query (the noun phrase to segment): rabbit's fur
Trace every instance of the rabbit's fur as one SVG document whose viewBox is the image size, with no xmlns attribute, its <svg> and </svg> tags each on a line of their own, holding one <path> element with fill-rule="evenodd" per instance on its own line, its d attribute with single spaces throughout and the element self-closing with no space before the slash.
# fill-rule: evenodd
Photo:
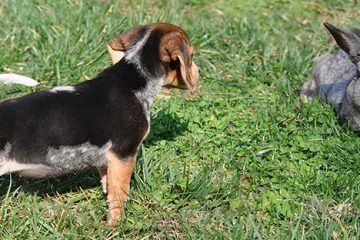
<svg viewBox="0 0 360 240">
<path fill-rule="evenodd" d="M 340 114 L 340 119 L 349 121 L 354 130 L 360 131 L 360 81 L 359 77 L 360 61 L 360 29 L 341 30 L 328 23 L 324 23 L 325 26 L 333 36 L 341 50 L 333 54 L 329 54 L 322 56 L 316 60 L 315 66 L 310 79 L 302 87 L 301 93 L 307 101 L 313 96 L 318 96 L 319 100 L 324 100 L 332 105 L 336 112 Z"/>
</svg>

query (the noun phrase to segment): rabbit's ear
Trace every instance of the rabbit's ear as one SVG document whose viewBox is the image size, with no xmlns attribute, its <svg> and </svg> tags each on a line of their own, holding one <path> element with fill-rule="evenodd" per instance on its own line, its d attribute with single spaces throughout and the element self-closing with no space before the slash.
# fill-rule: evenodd
<svg viewBox="0 0 360 240">
<path fill-rule="evenodd" d="M 324 25 L 334 38 L 336 41 L 338 46 L 346 52 L 351 56 L 356 52 L 360 49 L 359 48 L 360 44 L 359 39 L 356 34 L 351 31 L 347 31 L 337 28 L 329 23 L 325 21 Z"/>
<path fill-rule="evenodd" d="M 350 31 L 355 34 L 359 39 L 360 37 L 360 29 L 358 28 L 351 28 Z"/>
</svg>

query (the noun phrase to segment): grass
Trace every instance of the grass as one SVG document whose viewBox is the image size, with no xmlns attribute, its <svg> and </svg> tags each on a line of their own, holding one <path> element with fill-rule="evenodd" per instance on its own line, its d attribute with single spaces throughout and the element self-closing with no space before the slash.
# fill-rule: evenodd
<svg viewBox="0 0 360 240">
<path fill-rule="evenodd" d="M 299 88 L 310 75 L 314 58 L 335 49 L 321 23 L 327 21 L 340 26 L 358 26 L 360 10 L 357 1 L 261 1 L 225 0 L 147 1 L 87 1 L 3 0 L 0 4 L 0 72 L 13 72 L 28 75 L 40 81 L 40 86 L 35 89 L 16 86 L 0 88 L 0 98 L 9 98 L 40 89 L 79 82 L 94 75 L 111 63 L 105 51 L 106 42 L 113 36 L 132 26 L 155 21 L 164 21 L 178 24 L 188 32 L 197 52 L 195 59 L 201 69 L 201 81 L 200 94 L 193 98 L 179 91 L 173 91 L 172 95 L 162 94 L 156 101 L 152 111 L 152 131 L 139 152 L 136 170 L 131 183 L 132 189 L 125 217 L 115 229 L 106 226 L 106 201 L 102 193 L 97 172 L 91 170 L 53 179 L 35 180 L 20 178 L 14 175 L 0 177 L 0 239 L 7 239 L 192 239 L 360 239 L 360 160 L 360 138 L 346 125 L 341 125 L 330 106 L 317 101 L 304 105 L 299 98 Z M 340 206 L 348 206 L 339 212 L 331 210 Z"/>
</svg>

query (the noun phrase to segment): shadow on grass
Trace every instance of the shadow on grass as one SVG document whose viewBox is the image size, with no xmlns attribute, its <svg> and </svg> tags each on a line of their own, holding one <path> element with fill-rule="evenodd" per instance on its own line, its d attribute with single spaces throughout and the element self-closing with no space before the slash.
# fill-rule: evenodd
<svg viewBox="0 0 360 240">
<path fill-rule="evenodd" d="M 73 192 L 77 192 L 81 189 L 88 189 L 96 187 L 100 187 L 100 180 L 99 175 L 96 169 L 90 169 L 78 172 L 59 177 L 36 180 L 28 178 L 20 177 L 15 174 L 0 177 L 0 196 L 4 196 L 8 190 L 11 181 L 11 186 L 10 193 L 18 188 L 24 192 L 37 195 L 41 197 L 52 196 Z M 187 131 L 187 123 L 173 115 L 161 110 L 152 119 L 151 126 L 151 130 L 146 140 L 144 141 L 144 145 L 148 147 L 156 145 L 159 141 L 172 141 L 178 136 Z"/>
<path fill-rule="evenodd" d="M 144 142 L 144 147 L 148 147 L 156 145 L 159 141 L 173 141 L 176 137 L 181 135 L 185 133 L 188 129 L 188 123 L 181 119 L 180 119 L 173 114 L 170 114 L 162 110 L 157 113 L 157 115 L 152 117 L 151 122 L 151 129 L 149 134 Z"/>
<path fill-rule="evenodd" d="M 90 169 L 66 175 L 60 177 L 43 179 L 33 179 L 22 177 L 17 176 L 16 174 L 8 175 L 4 176 L 0 178 L 1 185 L 0 190 L 0 196 L 5 195 L 11 183 L 10 193 L 11 192 L 19 188 L 23 192 L 37 195 L 41 197 L 52 196 L 59 194 L 63 194 L 73 192 L 77 192 L 81 189 L 87 189 L 96 187 L 101 185 L 100 184 L 99 176 L 96 169 Z"/>
</svg>

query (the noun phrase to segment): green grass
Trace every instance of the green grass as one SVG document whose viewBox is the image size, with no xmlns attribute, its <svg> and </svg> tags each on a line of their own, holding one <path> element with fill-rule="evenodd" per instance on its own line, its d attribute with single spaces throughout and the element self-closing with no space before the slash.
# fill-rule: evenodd
<svg viewBox="0 0 360 240">
<path fill-rule="evenodd" d="M 120 4 L 116 1 L 87 1 L 3 0 L 0 4 L 0 72 L 13 72 L 28 75 L 40 81 L 40 86 L 35 89 L 16 86 L 0 88 L 0 98 L 9 98 L 53 86 L 76 83 L 95 75 L 111 63 L 105 51 L 106 42 L 113 36 L 132 26 L 157 21 L 165 21 L 177 24 L 188 32 L 197 52 L 195 59 L 201 69 L 200 95 L 193 97 L 175 90 L 170 99 L 165 96 L 158 98 L 152 110 L 152 131 L 139 152 L 125 219 L 115 228 L 106 227 L 106 200 L 102 193 L 97 172 L 90 170 L 55 179 L 33 180 L 8 175 L 0 178 L 0 239 L 174 239 L 360 239 L 360 139 L 348 126 L 340 124 L 331 107 L 318 101 L 305 105 L 299 100 L 299 87 L 309 77 L 315 57 L 335 49 L 321 23 L 327 21 L 340 26 L 359 26 L 360 7 L 356 1 L 265 1 L 221 0 L 208 2 L 203 0 L 169 1 L 131 1 Z M 335 214 L 329 210 L 341 204 L 347 204 L 353 209 Z"/>
</svg>

